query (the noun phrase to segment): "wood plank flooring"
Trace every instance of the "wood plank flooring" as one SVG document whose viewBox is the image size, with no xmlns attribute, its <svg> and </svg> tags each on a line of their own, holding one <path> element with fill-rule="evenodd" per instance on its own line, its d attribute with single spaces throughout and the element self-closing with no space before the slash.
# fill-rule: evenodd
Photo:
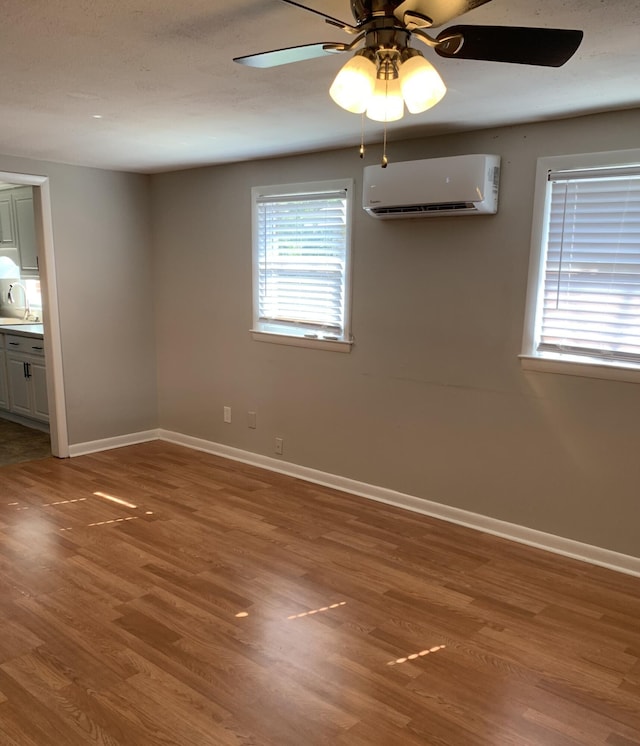
<svg viewBox="0 0 640 746">
<path fill-rule="evenodd" d="M 155 442 L 65 461 L 52 459 L 0 468 L 0 743 L 4 746 L 316 746 L 638 746 L 640 742 L 640 579 L 621 575 L 449 524 L 169 444 Z"/>
</svg>

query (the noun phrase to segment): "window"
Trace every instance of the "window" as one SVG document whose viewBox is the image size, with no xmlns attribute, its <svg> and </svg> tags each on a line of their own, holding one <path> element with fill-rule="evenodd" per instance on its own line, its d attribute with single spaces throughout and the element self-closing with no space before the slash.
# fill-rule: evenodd
<svg viewBox="0 0 640 746">
<path fill-rule="evenodd" d="M 334 181 L 253 188 L 252 192 L 253 222 L 253 338 L 261 340 L 349 352 L 351 342 L 349 325 L 350 285 L 351 223 L 353 180 Z"/>
<path fill-rule="evenodd" d="M 25 286 L 30 307 L 32 311 L 42 312 L 42 299 L 40 278 L 26 278 L 22 281 Z"/>
<path fill-rule="evenodd" d="M 640 381 L 640 151 L 626 151 L 621 153 L 599 154 L 540 159 L 536 195 L 527 318 L 524 341 L 523 360 L 525 367 L 582 375 Z"/>
</svg>

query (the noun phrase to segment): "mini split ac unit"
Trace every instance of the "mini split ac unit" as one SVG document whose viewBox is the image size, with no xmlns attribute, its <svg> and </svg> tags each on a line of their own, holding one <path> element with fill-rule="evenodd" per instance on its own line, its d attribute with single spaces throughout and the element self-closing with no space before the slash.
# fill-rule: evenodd
<svg viewBox="0 0 640 746">
<path fill-rule="evenodd" d="M 399 218 L 495 214 L 497 210 L 500 167 L 500 155 L 473 154 L 460 156 L 394 163 L 390 163 L 385 169 L 380 166 L 368 166 L 364 168 L 363 208 L 371 216 L 384 219 Z"/>
</svg>

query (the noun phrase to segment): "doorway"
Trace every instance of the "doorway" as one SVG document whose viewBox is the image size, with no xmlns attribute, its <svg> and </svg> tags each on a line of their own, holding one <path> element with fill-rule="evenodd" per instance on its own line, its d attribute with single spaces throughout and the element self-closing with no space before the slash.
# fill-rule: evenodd
<svg viewBox="0 0 640 746">
<path fill-rule="evenodd" d="M 69 450 L 63 378 L 60 325 L 58 310 L 58 299 L 55 266 L 50 194 L 48 178 L 42 176 L 4 172 L 0 172 L 0 182 L 17 188 L 27 186 L 33 187 L 33 207 L 35 230 L 35 244 L 37 248 L 37 265 L 42 296 L 43 335 L 47 400 L 49 416 L 49 430 L 51 454 L 57 457 L 64 458 L 69 456 Z"/>
</svg>

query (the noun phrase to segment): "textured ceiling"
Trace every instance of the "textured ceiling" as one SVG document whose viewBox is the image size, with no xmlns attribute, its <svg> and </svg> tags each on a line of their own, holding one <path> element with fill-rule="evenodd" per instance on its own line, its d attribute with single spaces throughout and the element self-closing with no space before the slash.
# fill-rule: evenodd
<svg viewBox="0 0 640 746">
<path fill-rule="evenodd" d="M 321 18 L 275 0 L 26 0 L 3 0 L 0 33 L 3 72 L 0 76 L 0 153 L 76 164 L 148 172 L 338 147 L 360 142 L 360 117 L 340 110 L 328 97 L 328 86 L 347 56 L 337 55 L 272 69 L 250 69 L 231 62 L 233 57 L 296 44 L 349 40 L 341 31 L 325 24 Z M 636 0 L 495 0 L 463 16 L 462 23 L 583 28 L 586 37 L 576 56 L 563 67 L 555 69 L 471 61 L 441 59 L 424 46 L 425 55 L 437 66 L 450 92 L 436 108 L 389 125 L 390 139 L 538 120 L 640 105 L 640 6 Z M 307 5 L 348 21 L 352 20 L 348 0 L 308 0 Z M 381 140 L 381 126 L 367 121 L 368 140 Z"/>
</svg>

